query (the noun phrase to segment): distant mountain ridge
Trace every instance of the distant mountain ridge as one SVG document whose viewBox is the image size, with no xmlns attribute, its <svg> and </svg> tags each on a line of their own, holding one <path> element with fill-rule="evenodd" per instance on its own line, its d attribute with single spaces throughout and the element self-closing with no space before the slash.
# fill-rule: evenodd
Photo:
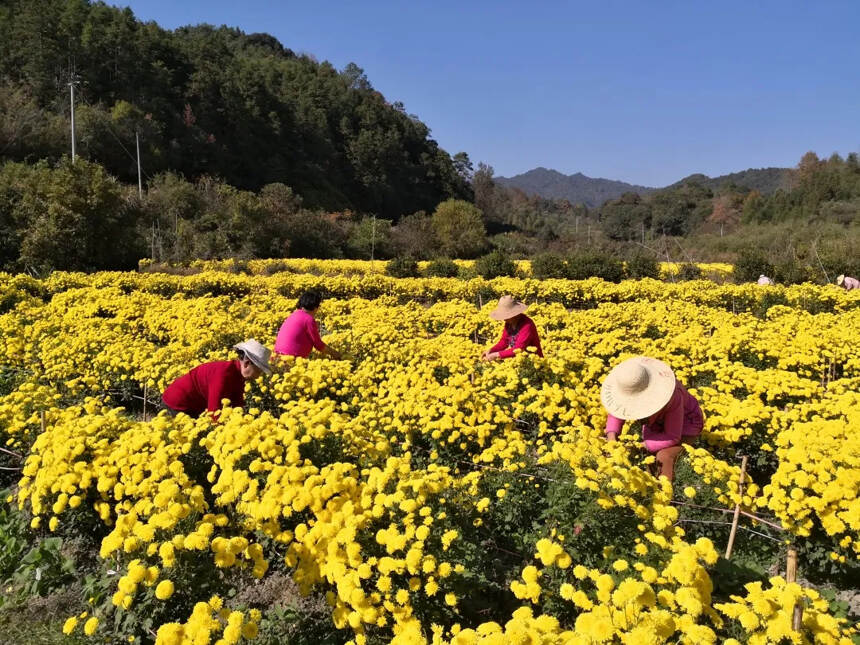
<svg viewBox="0 0 860 645">
<path fill-rule="evenodd" d="M 528 194 L 533 194 L 549 199 L 565 199 L 575 204 L 583 203 L 591 208 L 599 206 L 608 200 L 616 199 L 625 193 L 631 192 L 644 195 L 663 189 L 630 184 L 622 181 L 599 178 L 590 178 L 581 173 L 566 175 L 555 170 L 539 167 L 524 173 L 509 178 L 496 176 L 493 180 L 503 186 L 519 189 Z M 694 182 L 713 190 L 729 184 L 767 194 L 773 193 L 780 188 L 789 188 L 790 168 L 772 168 L 749 169 L 713 178 L 703 174 L 693 174 L 663 188 L 673 188 L 685 183 Z"/>
<path fill-rule="evenodd" d="M 655 188 L 629 184 L 621 181 L 588 177 L 581 173 L 565 175 L 555 170 L 540 167 L 510 178 L 497 177 L 493 180 L 506 187 L 517 188 L 529 194 L 535 194 L 548 199 L 567 199 L 574 204 L 583 203 L 590 207 L 596 207 L 610 199 L 614 199 L 627 192 L 635 192 L 642 195 L 653 192 Z"/>
</svg>

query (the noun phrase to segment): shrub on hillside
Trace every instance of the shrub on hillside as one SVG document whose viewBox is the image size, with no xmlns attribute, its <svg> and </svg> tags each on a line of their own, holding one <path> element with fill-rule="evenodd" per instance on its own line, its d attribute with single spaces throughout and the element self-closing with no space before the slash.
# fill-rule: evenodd
<svg viewBox="0 0 860 645">
<path fill-rule="evenodd" d="M 795 258 L 790 258 L 776 262 L 774 265 L 773 277 L 776 282 L 787 285 L 792 284 L 799 284 L 813 280 L 810 269 L 807 265 Z"/>
<path fill-rule="evenodd" d="M 597 252 L 585 252 L 570 256 L 567 261 L 567 278 L 579 280 L 598 277 L 609 282 L 620 282 L 624 277 L 624 268 L 622 262 L 609 254 Z"/>
<path fill-rule="evenodd" d="M 475 268 L 478 274 L 486 279 L 490 279 L 505 276 L 514 276 L 516 273 L 516 266 L 507 256 L 498 250 L 492 252 L 477 259 L 475 263 Z"/>
<path fill-rule="evenodd" d="M 746 249 L 740 252 L 736 261 L 734 271 L 735 281 L 739 283 L 756 281 L 762 274 L 769 277 L 773 277 L 775 267 L 763 253 L 754 249 Z"/>
<path fill-rule="evenodd" d="M 419 276 L 418 266 L 417 261 L 410 257 L 401 257 L 390 260 L 386 265 L 386 274 L 390 276 L 398 278 L 417 277 Z"/>
<path fill-rule="evenodd" d="M 437 258 L 428 264 L 425 271 L 428 276 L 435 277 L 447 277 L 445 278 L 456 277 L 459 275 L 459 267 L 454 261 L 448 258 Z"/>
<path fill-rule="evenodd" d="M 651 255 L 644 253 L 636 253 L 626 260 L 626 274 L 628 278 L 653 278 L 655 279 L 659 277 L 659 265 L 655 258 Z"/>
<path fill-rule="evenodd" d="M 694 263 L 687 262 L 680 265 L 677 276 L 679 280 L 685 281 L 692 280 L 697 280 L 702 278 L 702 269 Z"/>
<path fill-rule="evenodd" d="M 543 253 L 534 257 L 531 261 L 531 270 L 532 276 L 539 279 L 556 278 L 564 278 L 567 274 L 567 268 L 565 260 L 561 256 L 551 253 Z"/>
</svg>

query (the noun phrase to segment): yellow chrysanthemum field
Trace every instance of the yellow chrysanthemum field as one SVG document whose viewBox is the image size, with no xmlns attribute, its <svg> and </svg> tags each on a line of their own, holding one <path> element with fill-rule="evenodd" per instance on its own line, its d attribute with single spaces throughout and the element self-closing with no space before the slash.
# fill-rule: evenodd
<svg viewBox="0 0 860 645">
<path fill-rule="evenodd" d="M 303 620 L 293 598 L 272 598 L 261 591 L 271 579 L 292 579 L 297 595 L 325 602 L 326 642 L 383 643 L 851 643 L 857 630 L 832 601 L 831 589 L 850 588 L 860 557 L 860 295 L 831 286 L 766 287 L 692 282 L 502 279 L 388 278 L 369 266 L 305 272 L 299 261 L 286 272 L 233 275 L 210 266 L 193 276 L 125 273 L 54 274 L 44 280 L 0 274 L 0 435 L 4 468 L 17 468 L 6 503 L 28 518 L 34 538 L 56 536 L 92 548 L 88 614 L 69 617 L 63 630 L 94 642 L 210 643 L 277 642 L 281 623 Z M 271 376 L 248 385 L 245 410 L 224 410 L 220 423 L 157 411 L 159 394 L 169 382 L 201 362 L 228 358 L 230 345 L 251 336 L 271 346 L 280 324 L 308 287 L 327 294 L 318 315 L 326 342 L 344 353 L 344 360 L 288 359 Z M 674 485 L 653 477 L 634 423 L 613 445 L 604 441 L 600 383 L 614 363 L 640 353 L 667 361 L 702 404 L 706 419 L 702 440 L 686 450 Z M 527 352 L 505 362 L 481 363 L 478 356 L 502 331 L 487 315 L 504 292 L 525 300 L 541 334 L 545 358 Z M 733 558 L 723 558 L 735 504 L 742 512 Z M 798 552 L 800 575 L 795 583 L 784 577 L 787 548 Z M 748 456 L 747 483 L 739 495 L 741 455 Z"/>
</svg>

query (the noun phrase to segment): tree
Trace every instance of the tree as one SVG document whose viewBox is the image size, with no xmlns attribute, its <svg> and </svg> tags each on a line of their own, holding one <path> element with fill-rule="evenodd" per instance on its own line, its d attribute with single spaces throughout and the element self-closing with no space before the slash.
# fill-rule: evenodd
<svg viewBox="0 0 860 645">
<path fill-rule="evenodd" d="M 422 211 L 417 213 L 404 217 L 391 229 L 394 251 L 397 256 L 426 260 L 438 255 L 438 245 L 432 219 Z"/>
<path fill-rule="evenodd" d="M 641 232 L 651 227 L 651 207 L 637 193 L 626 193 L 619 198 L 605 203 L 600 210 L 600 216 L 601 226 L 604 232 L 611 240 L 630 240 L 640 238 Z"/>
<path fill-rule="evenodd" d="M 466 152 L 458 152 L 453 156 L 452 160 L 456 173 L 466 182 L 471 182 L 474 174 L 473 167 L 468 155 Z"/>
<path fill-rule="evenodd" d="M 743 196 L 736 193 L 726 193 L 713 198 L 713 209 L 707 221 L 720 225 L 720 236 L 723 236 L 725 226 L 733 226 L 740 221 L 741 211 L 743 204 Z"/>
<path fill-rule="evenodd" d="M 475 204 L 481 211 L 486 219 L 492 221 L 498 221 L 496 206 L 497 199 L 496 194 L 496 186 L 493 180 L 494 168 L 483 162 L 479 162 L 477 171 L 473 173 L 472 182 Z"/>
<path fill-rule="evenodd" d="M 444 201 L 438 205 L 432 217 L 433 227 L 437 237 L 443 254 L 450 257 L 469 258 L 477 256 L 487 245 L 486 235 L 481 212 L 476 206 L 465 201 L 452 199 Z"/>
<path fill-rule="evenodd" d="M 678 236 L 685 235 L 702 223 L 711 211 L 711 199 L 713 195 L 712 191 L 708 188 L 695 181 L 687 181 L 672 189 L 657 192 L 648 199 L 651 205 L 651 229 L 660 234 Z"/>
<path fill-rule="evenodd" d="M 364 217 L 352 227 L 346 245 L 351 256 L 360 259 L 389 259 L 393 253 L 393 247 L 391 239 L 391 221 L 379 218 Z"/>
<path fill-rule="evenodd" d="M 9 171 L 17 175 L 18 198 L 12 207 L 12 219 L 17 228 L 20 241 L 19 265 L 38 269 L 83 270 L 133 268 L 143 252 L 134 226 L 138 213 L 127 191 L 100 166 L 81 159 L 74 163 L 65 157 L 55 168 L 44 161 L 22 172 L 13 168 Z"/>
</svg>

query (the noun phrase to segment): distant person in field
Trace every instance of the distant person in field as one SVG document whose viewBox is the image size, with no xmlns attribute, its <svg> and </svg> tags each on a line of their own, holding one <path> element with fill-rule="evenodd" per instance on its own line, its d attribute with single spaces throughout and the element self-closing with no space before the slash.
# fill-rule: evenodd
<svg viewBox="0 0 860 645">
<path fill-rule="evenodd" d="M 653 358 L 639 356 L 624 361 L 611 370 L 602 385 L 601 400 L 608 413 L 606 432 L 609 442 L 615 441 L 626 420 L 641 420 L 644 443 L 647 450 L 655 455 L 659 474 L 673 481 L 675 463 L 685 444 L 693 444 L 703 429 L 704 417 L 699 403 L 676 378 L 670 367 L 665 363 Z"/>
<path fill-rule="evenodd" d="M 836 283 L 843 288 L 848 291 L 856 289 L 860 289 L 860 280 L 843 274 L 837 277 Z"/>
<path fill-rule="evenodd" d="M 323 299 L 318 291 L 307 291 L 302 293 L 298 301 L 296 310 L 285 319 L 278 333 L 274 348 L 275 354 L 307 358 L 314 349 L 335 359 L 341 359 L 340 353 L 326 345 L 321 339 L 315 315 Z"/>
<path fill-rule="evenodd" d="M 538 356 L 543 356 L 539 337 L 535 324 L 525 313 L 528 307 L 524 303 L 517 301 L 509 294 L 501 297 L 497 306 L 489 315 L 494 320 L 505 322 L 501 338 L 495 345 L 481 354 L 481 360 L 488 361 L 513 357 L 516 350 L 524 350 L 529 347 L 534 347 Z"/>
<path fill-rule="evenodd" d="M 207 411 L 213 414 L 213 419 L 217 419 L 217 412 L 221 410 L 223 399 L 228 399 L 231 407 L 244 407 L 244 383 L 258 379 L 262 373 L 271 374 L 271 369 L 269 363 L 270 351 L 253 338 L 236 345 L 237 357 L 232 360 L 211 362 L 199 365 L 174 381 L 168 386 L 162 397 L 164 405 L 173 413 L 183 412 L 191 416 L 198 416 Z"/>
<path fill-rule="evenodd" d="M 767 276 L 763 274 L 761 274 L 758 279 L 757 282 L 758 285 L 773 285 L 774 281 L 770 278 Z"/>
</svg>

